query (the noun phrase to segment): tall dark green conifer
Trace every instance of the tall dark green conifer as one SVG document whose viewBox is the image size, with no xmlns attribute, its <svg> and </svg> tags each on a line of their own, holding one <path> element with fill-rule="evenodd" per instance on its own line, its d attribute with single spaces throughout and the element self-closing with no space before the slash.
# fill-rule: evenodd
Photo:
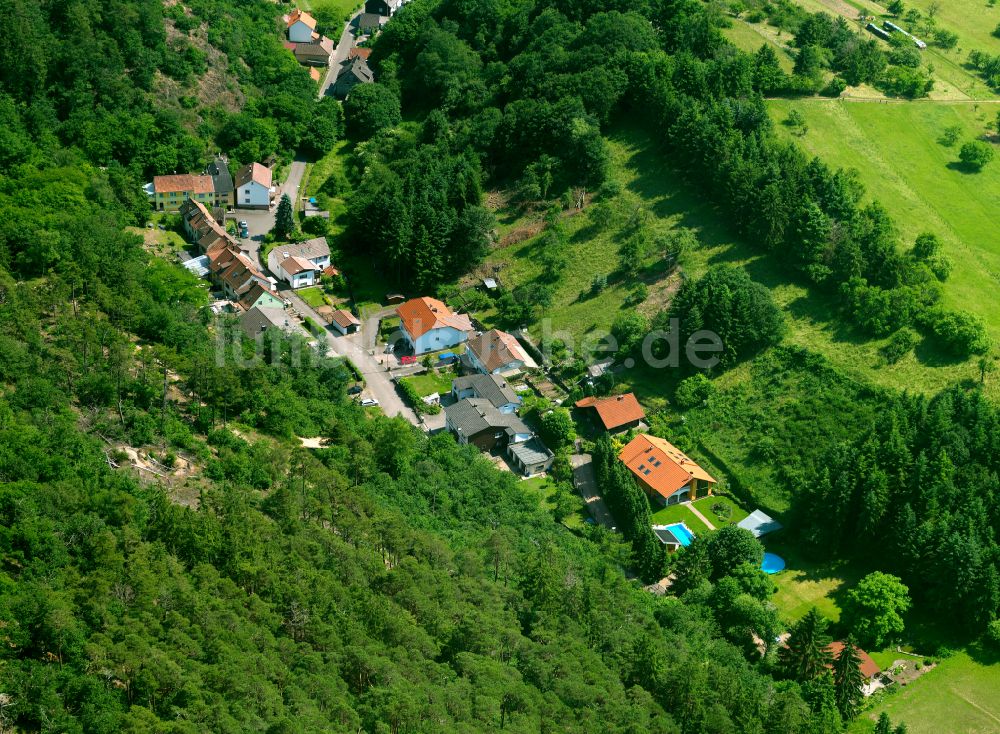
<svg viewBox="0 0 1000 734">
<path fill-rule="evenodd" d="M 844 646 L 834 662 L 833 673 L 837 706 L 843 718 L 847 721 L 853 720 L 858 714 L 863 694 L 861 689 L 864 681 L 860 668 L 861 662 L 853 636 L 849 635 L 844 642 Z"/>
<path fill-rule="evenodd" d="M 781 662 L 788 675 L 802 682 L 813 679 L 823 673 L 831 661 L 831 655 L 826 649 L 831 639 L 826 635 L 827 621 L 814 606 L 803 618 L 793 626 L 787 645 L 781 652 Z"/>
</svg>

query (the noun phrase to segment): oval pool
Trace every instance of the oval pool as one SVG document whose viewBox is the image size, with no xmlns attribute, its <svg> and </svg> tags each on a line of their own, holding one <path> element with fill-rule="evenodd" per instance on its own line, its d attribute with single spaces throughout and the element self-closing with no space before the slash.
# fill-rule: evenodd
<svg viewBox="0 0 1000 734">
<path fill-rule="evenodd" d="M 762 570 L 766 573 L 771 574 L 777 573 L 785 568 L 785 562 L 783 558 L 775 554 L 765 552 L 761 566 Z"/>
</svg>

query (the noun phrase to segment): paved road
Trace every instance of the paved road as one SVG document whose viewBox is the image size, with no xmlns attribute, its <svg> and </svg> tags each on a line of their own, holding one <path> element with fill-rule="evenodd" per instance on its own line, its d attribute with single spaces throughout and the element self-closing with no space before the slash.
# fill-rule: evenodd
<svg viewBox="0 0 1000 734">
<path fill-rule="evenodd" d="M 319 97 L 321 98 L 329 93 L 339 71 L 342 63 L 347 59 L 350 49 L 353 47 L 355 39 L 351 29 L 352 24 L 357 16 L 361 14 L 362 9 L 359 9 L 345 24 L 331 60 L 330 67 L 326 77 L 320 86 Z"/>
<path fill-rule="evenodd" d="M 574 483 L 584 500 L 590 513 L 596 522 L 610 529 L 616 529 L 616 524 L 613 517 L 599 493 L 591 455 L 587 454 L 573 454 L 570 459 L 574 477 Z"/>
<path fill-rule="evenodd" d="M 383 355 L 372 355 L 362 347 L 360 334 L 342 336 L 328 330 L 328 343 L 331 354 L 350 358 L 365 377 L 366 387 L 364 396 L 377 399 L 383 412 L 390 417 L 399 415 L 415 426 L 422 427 L 419 417 L 403 400 L 385 367 Z M 289 300 L 300 314 L 307 316 L 320 324 L 326 323 L 322 317 L 285 284 L 279 284 L 280 295 Z"/>
</svg>

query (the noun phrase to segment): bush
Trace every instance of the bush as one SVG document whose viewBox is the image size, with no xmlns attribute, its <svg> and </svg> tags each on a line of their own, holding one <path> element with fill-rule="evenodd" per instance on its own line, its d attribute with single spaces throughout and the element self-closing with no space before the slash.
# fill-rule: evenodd
<svg viewBox="0 0 1000 734">
<path fill-rule="evenodd" d="M 680 408 L 686 410 L 696 407 L 709 398 L 714 391 L 714 386 L 704 374 L 698 373 L 681 381 L 675 391 L 674 403 Z"/>
<path fill-rule="evenodd" d="M 984 322 L 978 317 L 968 313 L 938 307 L 927 311 L 922 318 L 923 322 L 940 341 L 945 349 L 960 358 L 968 358 L 969 356 L 986 353 L 989 348 L 989 341 Z"/>
<path fill-rule="evenodd" d="M 919 341 L 919 337 L 916 332 L 909 328 L 902 328 L 892 335 L 888 342 L 882 349 L 882 354 L 888 364 L 895 364 L 912 351 Z"/>
<path fill-rule="evenodd" d="M 993 620 L 988 625 L 984 637 L 984 641 L 993 649 L 1000 652 L 1000 620 Z"/>
</svg>

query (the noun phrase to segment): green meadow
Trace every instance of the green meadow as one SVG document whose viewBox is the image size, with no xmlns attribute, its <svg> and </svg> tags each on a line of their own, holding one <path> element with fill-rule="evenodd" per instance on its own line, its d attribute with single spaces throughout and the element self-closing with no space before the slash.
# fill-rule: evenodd
<svg viewBox="0 0 1000 734">
<path fill-rule="evenodd" d="M 768 102 L 777 128 L 792 137 L 782 122 L 793 107 L 803 115 L 809 128 L 805 135 L 794 137 L 800 146 L 832 165 L 856 169 L 869 194 L 890 211 L 908 245 L 920 233 L 930 231 L 940 236 L 955 268 L 944 289 L 945 304 L 974 312 L 986 320 L 995 339 L 1000 337 L 1000 231 L 997 220 L 1000 197 L 1000 164 L 990 164 L 980 173 L 968 173 L 957 165 L 960 143 L 984 135 L 1000 111 L 1000 105 L 980 103 L 902 103 L 886 104 L 812 99 Z M 947 147 L 939 141 L 945 129 L 954 126 L 961 129 L 958 143 Z"/>
</svg>

